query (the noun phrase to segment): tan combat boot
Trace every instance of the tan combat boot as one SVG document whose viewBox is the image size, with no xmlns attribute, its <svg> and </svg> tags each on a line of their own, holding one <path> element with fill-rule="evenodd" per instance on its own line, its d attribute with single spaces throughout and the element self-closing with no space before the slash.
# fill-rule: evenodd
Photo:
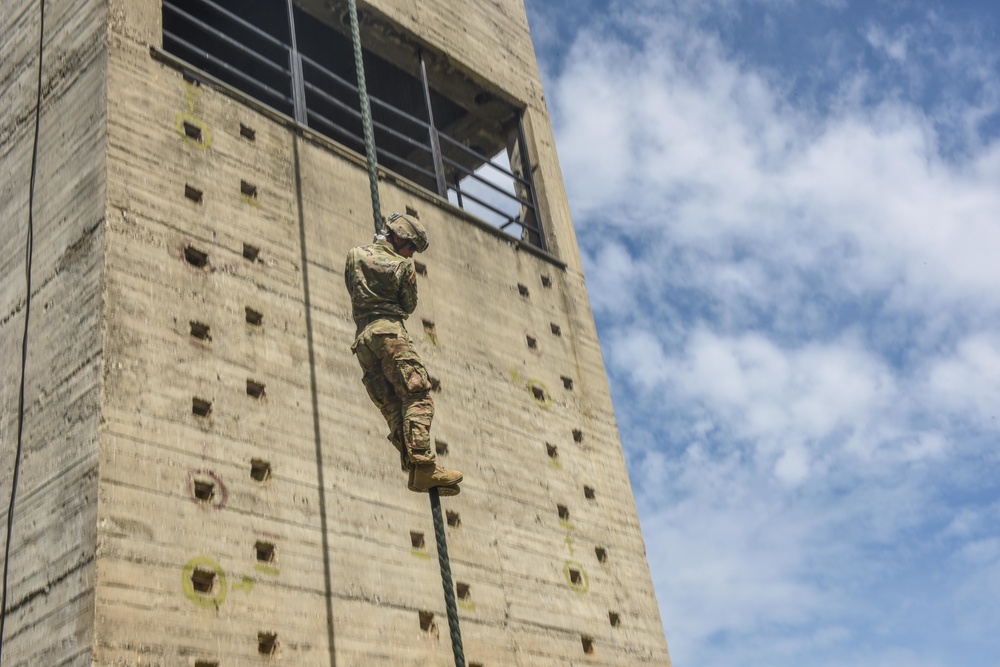
<svg viewBox="0 0 1000 667">
<path fill-rule="evenodd" d="M 408 489 L 415 492 L 426 492 L 430 489 L 436 487 L 440 496 L 451 496 L 456 495 L 461 491 L 457 485 L 464 479 L 462 473 L 458 471 L 445 469 L 432 463 L 427 463 L 413 466 L 409 474 Z"/>
</svg>

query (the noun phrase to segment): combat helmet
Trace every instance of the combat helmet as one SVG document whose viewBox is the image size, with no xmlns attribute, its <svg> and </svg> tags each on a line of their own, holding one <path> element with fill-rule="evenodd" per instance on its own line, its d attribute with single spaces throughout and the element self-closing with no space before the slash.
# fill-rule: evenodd
<svg viewBox="0 0 1000 667">
<path fill-rule="evenodd" d="M 398 237 L 412 244 L 417 252 L 423 252 L 427 250 L 429 244 L 426 230 L 420 222 L 413 218 L 399 213 L 394 213 L 388 218 L 387 227 Z"/>
</svg>

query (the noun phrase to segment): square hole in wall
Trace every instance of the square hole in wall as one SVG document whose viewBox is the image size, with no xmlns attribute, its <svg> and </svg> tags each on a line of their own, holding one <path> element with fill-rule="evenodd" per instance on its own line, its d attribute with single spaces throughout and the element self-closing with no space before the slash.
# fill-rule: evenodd
<svg viewBox="0 0 1000 667">
<path fill-rule="evenodd" d="M 556 446 L 546 443 L 547 454 L 550 459 L 554 459 L 558 458 L 558 451 Z"/>
<path fill-rule="evenodd" d="M 219 667 L 220 663 L 216 660 L 196 660 L 193 667 Z"/>
<path fill-rule="evenodd" d="M 471 593 L 469 584 L 460 582 L 456 583 L 456 593 L 458 598 L 462 600 L 466 600 L 470 599 Z"/>
<path fill-rule="evenodd" d="M 185 197 L 192 201 L 196 203 L 201 203 L 203 199 L 203 192 L 200 190 L 188 184 L 185 184 Z"/>
<path fill-rule="evenodd" d="M 519 283 L 517 286 L 519 294 L 523 297 L 528 298 L 529 296 L 529 292 L 528 287 L 524 285 Z"/>
<path fill-rule="evenodd" d="M 567 506 L 559 504 L 561 505 L 557 505 L 558 515 L 561 521 L 569 521 L 569 512 Z"/>
<path fill-rule="evenodd" d="M 204 417 L 208 416 L 210 414 L 212 407 L 212 402 L 205 399 L 194 397 L 192 400 L 192 413 L 197 416 Z"/>
<path fill-rule="evenodd" d="M 572 430 L 573 440 L 578 443 L 581 443 L 583 439 L 583 434 L 582 430 L 578 429 Z"/>
<path fill-rule="evenodd" d="M 255 141 L 256 133 L 254 129 L 242 123 L 240 125 L 240 136 L 250 141 Z"/>
<path fill-rule="evenodd" d="M 417 549 L 426 549 L 426 544 L 423 532 L 410 531 L 411 547 Z"/>
<path fill-rule="evenodd" d="M 270 563 L 274 562 L 276 553 L 274 544 L 269 542 L 261 541 L 257 541 L 255 544 L 255 553 L 257 562 Z"/>
<path fill-rule="evenodd" d="M 535 400 L 544 403 L 546 402 L 546 397 L 544 389 L 540 385 L 535 384 L 530 387 L 533 396 Z"/>
<path fill-rule="evenodd" d="M 191 581 L 194 591 L 201 593 L 210 593 L 214 587 L 216 576 L 216 572 L 211 569 L 195 568 L 191 574 Z"/>
<path fill-rule="evenodd" d="M 247 243 L 243 243 L 243 257 L 248 260 L 252 262 L 258 261 L 260 251 L 259 247 Z"/>
<path fill-rule="evenodd" d="M 595 497 L 595 492 L 594 488 L 585 485 L 584 490 L 585 498 L 589 500 L 594 500 L 596 496 Z"/>
<path fill-rule="evenodd" d="M 188 121 L 183 121 L 183 129 L 186 137 L 200 143 L 203 142 L 203 136 L 202 129 L 198 126 Z"/>
<path fill-rule="evenodd" d="M 209 325 L 194 321 L 190 321 L 190 335 L 197 339 L 205 341 L 211 341 L 211 334 Z"/>
<path fill-rule="evenodd" d="M 245 308 L 246 315 L 246 319 L 247 323 L 256 326 L 261 326 L 262 322 L 263 316 L 261 312 L 257 311 L 250 307 Z"/>
<path fill-rule="evenodd" d="M 436 630 L 436 626 L 434 622 L 434 613 L 426 611 L 422 611 L 418 612 L 419 616 L 419 624 L 422 631 L 429 632 L 433 632 Z"/>
<path fill-rule="evenodd" d="M 529 335 L 526 338 L 527 346 L 531 349 L 537 349 L 537 339 Z"/>
<path fill-rule="evenodd" d="M 430 390 L 434 392 L 439 392 L 442 390 L 442 386 L 440 380 L 432 376 L 428 376 L 428 380 L 431 386 Z"/>
<path fill-rule="evenodd" d="M 437 455 L 443 457 L 447 457 L 449 453 L 449 447 L 447 443 L 441 440 L 435 440 L 435 451 Z"/>
<path fill-rule="evenodd" d="M 258 632 L 258 652 L 263 655 L 272 655 L 276 652 L 278 645 L 277 633 L 265 632 Z"/>
<path fill-rule="evenodd" d="M 459 513 L 452 511 L 448 510 L 446 513 L 446 519 L 449 526 L 454 527 L 458 527 L 461 525 L 461 521 Z"/>
<path fill-rule="evenodd" d="M 602 547 L 595 547 L 595 554 L 598 561 L 602 563 L 607 563 L 608 557 L 606 549 Z"/>
<path fill-rule="evenodd" d="M 563 385 L 566 390 L 573 390 L 573 381 L 571 377 L 565 376 L 561 376 L 561 378 Z"/>
<path fill-rule="evenodd" d="M 414 261 L 414 268 L 416 273 L 421 276 L 427 276 L 427 268 L 426 264 L 418 261 Z"/>
<path fill-rule="evenodd" d="M 570 581 L 573 586 L 579 586 L 583 584 L 583 577 L 581 571 L 578 569 L 573 568 L 569 568 L 568 571 Z"/>
<path fill-rule="evenodd" d="M 423 319 L 422 322 L 425 338 L 434 345 L 439 345 L 440 343 L 436 331 L 436 327 L 433 321 Z"/>
<path fill-rule="evenodd" d="M 594 654 L 594 639 L 588 636 L 584 635 L 580 637 L 581 639 L 583 651 L 587 654 Z"/>
<path fill-rule="evenodd" d="M 262 482 L 270 479 L 272 471 L 271 469 L 271 465 L 268 461 L 261 459 L 252 459 L 250 473 L 251 478 L 257 481 Z"/>
<path fill-rule="evenodd" d="M 193 492 L 195 497 L 199 502 L 206 503 L 212 500 L 215 494 L 215 485 L 213 481 L 201 479 L 193 479 Z"/>
<path fill-rule="evenodd" d="M 204 252 L 192 246 L 186 246 L 184 250 L 184 256 L 187 263 L 197 268 L 204 268 L 207 264 L 208 257 L 207 252 Z"/>
<path fill-rule="evenodd" d="M 241 179 L 240 191 L 241 189 L 241 194 L 252 199 L 256 199 L 258 195 L 258 191 L 257 186 Z"/>
<path fill-rule="evenodd" d="M 406 205 L 405 208 L 406 215 L 413 217 L 419 220 L 419 215 L 416 209 L 410 205 Z"/>
<path fill-rule="evenodd" d="M 547 288 L 551 287 L 551 280 L 550 276 L 543 274 L 540 276 L 543 287 Z"/>
<path fill-rule="evenodd" d="M 262 383 L 251 379 L 247 379 L 246 384 L 246 392 L 248 396 L 259 399 L 265 396 L 265 385 Z"/>
<path fill-rule="evenodd" d="M 557 336 L 561 336 L 561 328 L 558 324 L 552 323 L 550 323 L 550 327 L 552 334 Z"/>
<path fill-rule="evenodd" d="M 621 623 L 620 615 L 617 612 L 609 611 L 608 613 L 610 625 L 613 627 L 620 627 Z"/>
</svg>

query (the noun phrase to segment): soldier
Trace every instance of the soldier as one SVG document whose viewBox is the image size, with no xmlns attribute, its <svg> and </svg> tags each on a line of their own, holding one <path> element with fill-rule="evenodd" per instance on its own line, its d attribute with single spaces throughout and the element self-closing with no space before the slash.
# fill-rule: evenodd
<svg viewBox="0 0 1000 667">
<path fill-rule="evenodd" d="M 436 466 L 435 453 L 430 445 L 430 430 L 433 413 L 433 402 L 429 394 L 431 386 L 426 370 L 402 322 L 415 310 L 417 302 L 416 275 L 411 258 L 414 252 L 422 252 L 428 248 L 427 234 L 421 223 L 407 216 L 396 213 L 389 217 L 387 237 L 376 237 L 374 244 L 352 248 L 348 253 L 345 270 L 345 281 L 352 300 L 353 317 L 358 328 L 352 348 L 363 370 L 363 382 L 371 399 L 380 410 L 390 429 L 388 439 L 399 452 L 402 469 L 409 472 L 408 489 L 421 493 L 438 486 L 439 495 L 457 495 L 463 477 L 460 472 Z"/>
</svg>

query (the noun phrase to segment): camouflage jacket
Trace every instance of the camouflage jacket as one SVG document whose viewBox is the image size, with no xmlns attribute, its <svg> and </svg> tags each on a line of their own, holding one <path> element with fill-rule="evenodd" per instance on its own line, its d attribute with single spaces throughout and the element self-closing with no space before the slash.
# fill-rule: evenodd
<svg viewBox="0 0 1000 667">
<path fill-rule="evenodd" d="M 412 261 L 397 254 L 387 241 L 381 240 L 370 245 L 355 247 L 348 252 L 345 270 L 345 281 L 352 300 L 353 317 L 358 327 L 358 334 L 367 325 L 381 316 L 392 318 L 405 319 L 413 312 L 417 304 L 417 292 L 416 277 Z"/>
</svg>

